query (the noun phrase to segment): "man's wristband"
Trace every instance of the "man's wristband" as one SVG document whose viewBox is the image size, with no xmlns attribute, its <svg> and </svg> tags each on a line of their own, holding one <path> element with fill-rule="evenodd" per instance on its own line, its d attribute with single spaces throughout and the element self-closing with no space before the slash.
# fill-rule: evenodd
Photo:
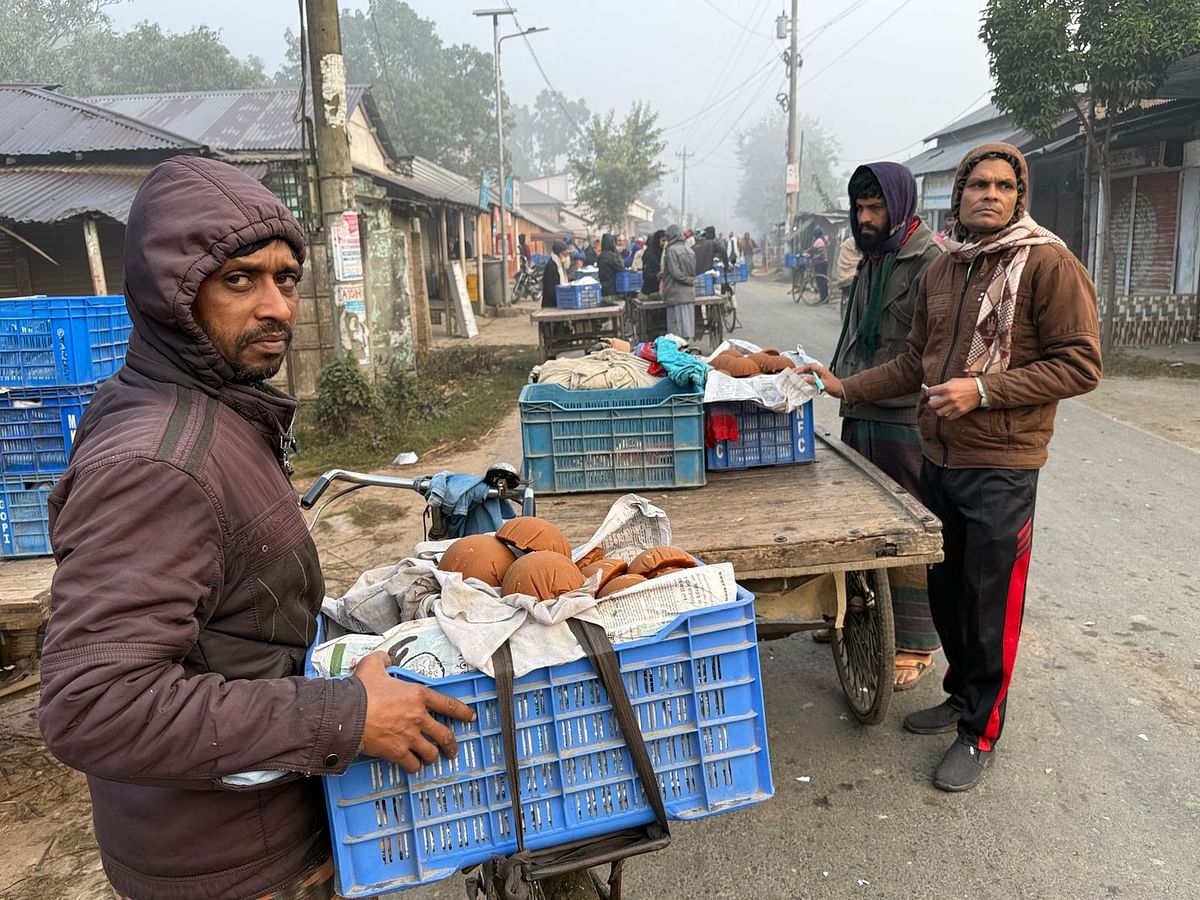
<svg viewBox="0 0 1200 900">
<path fill-rule="evenodd" d="M 980 400 L 980 407 L 985 409 L 990 407 L 990 402 L 982 381 L 981 377 L 974 377 Z"/>
</svg>

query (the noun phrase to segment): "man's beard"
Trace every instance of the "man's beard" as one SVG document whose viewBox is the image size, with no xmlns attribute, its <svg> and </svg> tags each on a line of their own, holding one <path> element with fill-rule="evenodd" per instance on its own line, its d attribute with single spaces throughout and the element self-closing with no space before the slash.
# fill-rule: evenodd
<svg viewBox="0 0 1200 900">
<path fill-rule="evenodd" d="M 240 384 L 258 384 L 274 376 L 281 368 L 286 352 L 286 348 L 276 361 L 252 368 L 237 362 L 232 363 L 234 370 L 233 382 Z M 250 344 L 270 335 L 284 334 L 285 344 L 290 347 L 293 331 L 292 325 L 285 322 L 265 323 L 253 331 L 242 335 L 237 342 L 238 360 Z"/>
<path fill-rule="evenodd" d="M 865 230 L 860 227 L 859 236 L 860 249 L 864 251 L 870 251 L 875 249 L 885 242 L 891 235 L 884 231 L 869 231 Z"/>
</svg>

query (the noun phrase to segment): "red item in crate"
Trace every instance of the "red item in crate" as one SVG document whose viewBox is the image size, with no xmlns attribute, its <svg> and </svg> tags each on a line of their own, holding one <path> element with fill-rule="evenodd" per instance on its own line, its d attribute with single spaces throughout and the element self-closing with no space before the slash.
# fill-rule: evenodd
<svg viewBox="0 0 1200 900">
<path fill-rule="evenodd" d="M 714 449 L 719 441 L 739 441 L 739 434 L 736 416 L 729 414 L 708 414 L 705 421 L 705 446 Z"/>
</svg>

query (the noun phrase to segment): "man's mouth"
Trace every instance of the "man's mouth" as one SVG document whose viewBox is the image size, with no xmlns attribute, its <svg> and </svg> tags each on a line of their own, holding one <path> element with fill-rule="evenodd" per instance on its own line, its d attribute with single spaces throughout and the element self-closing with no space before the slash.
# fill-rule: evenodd
<svg viewBox="0 0 1200 900">
<path fill-rule="evenodd" d="M 288 335 L 281 333 L 270 335 L 265 335 L 251 342 L 251 345 L 261 352 L 268 354 L 273 354 L 282 353 L 286 350 L 288 343 Z"/>
</svg>

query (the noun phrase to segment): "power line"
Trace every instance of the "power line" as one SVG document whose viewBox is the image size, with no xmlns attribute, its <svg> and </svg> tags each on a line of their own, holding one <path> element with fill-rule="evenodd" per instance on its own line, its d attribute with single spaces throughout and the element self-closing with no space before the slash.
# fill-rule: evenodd
<svg viewBox="0 0 1200 900">
<path fill-rule="evenodd" d="M 570 113 L 563 101 L 564 95 L 554 87 L 540 61 L 528 37 L 524 31 L 509 0 L 504 0 L 506 7 L 511 14 L 515 25 L 522 33 L 522 38 L 544 82 L 551 93 L 554 101 L 564 116 L 571 124 L 579 136 L 586 140 L 587 135 Z"/>
<path fill-rule="evenodd" d="M 824 67 L 820 69 L 802 83 L 799 87 L 804 87 L 810 84 L 817 78 L 850 53 L 861 48 L 862 42 L 868 37 L 877 31 L 906 7 L 913 0 L 903 0 L 892 12 L 877 22 L 875 26 L 859 37 L 855 43 L 829 61 Z"/>
<path fill-rule="evenodd" d="M 740 28 L 745 33 L 753 36 L 770 40 L 774 40 L 775 36 L 761 33 L 753 30 L 730 16 L 714 4 L 709 0 L 703 0 L 704 3 L 724 18 Z"/>
</svg>

